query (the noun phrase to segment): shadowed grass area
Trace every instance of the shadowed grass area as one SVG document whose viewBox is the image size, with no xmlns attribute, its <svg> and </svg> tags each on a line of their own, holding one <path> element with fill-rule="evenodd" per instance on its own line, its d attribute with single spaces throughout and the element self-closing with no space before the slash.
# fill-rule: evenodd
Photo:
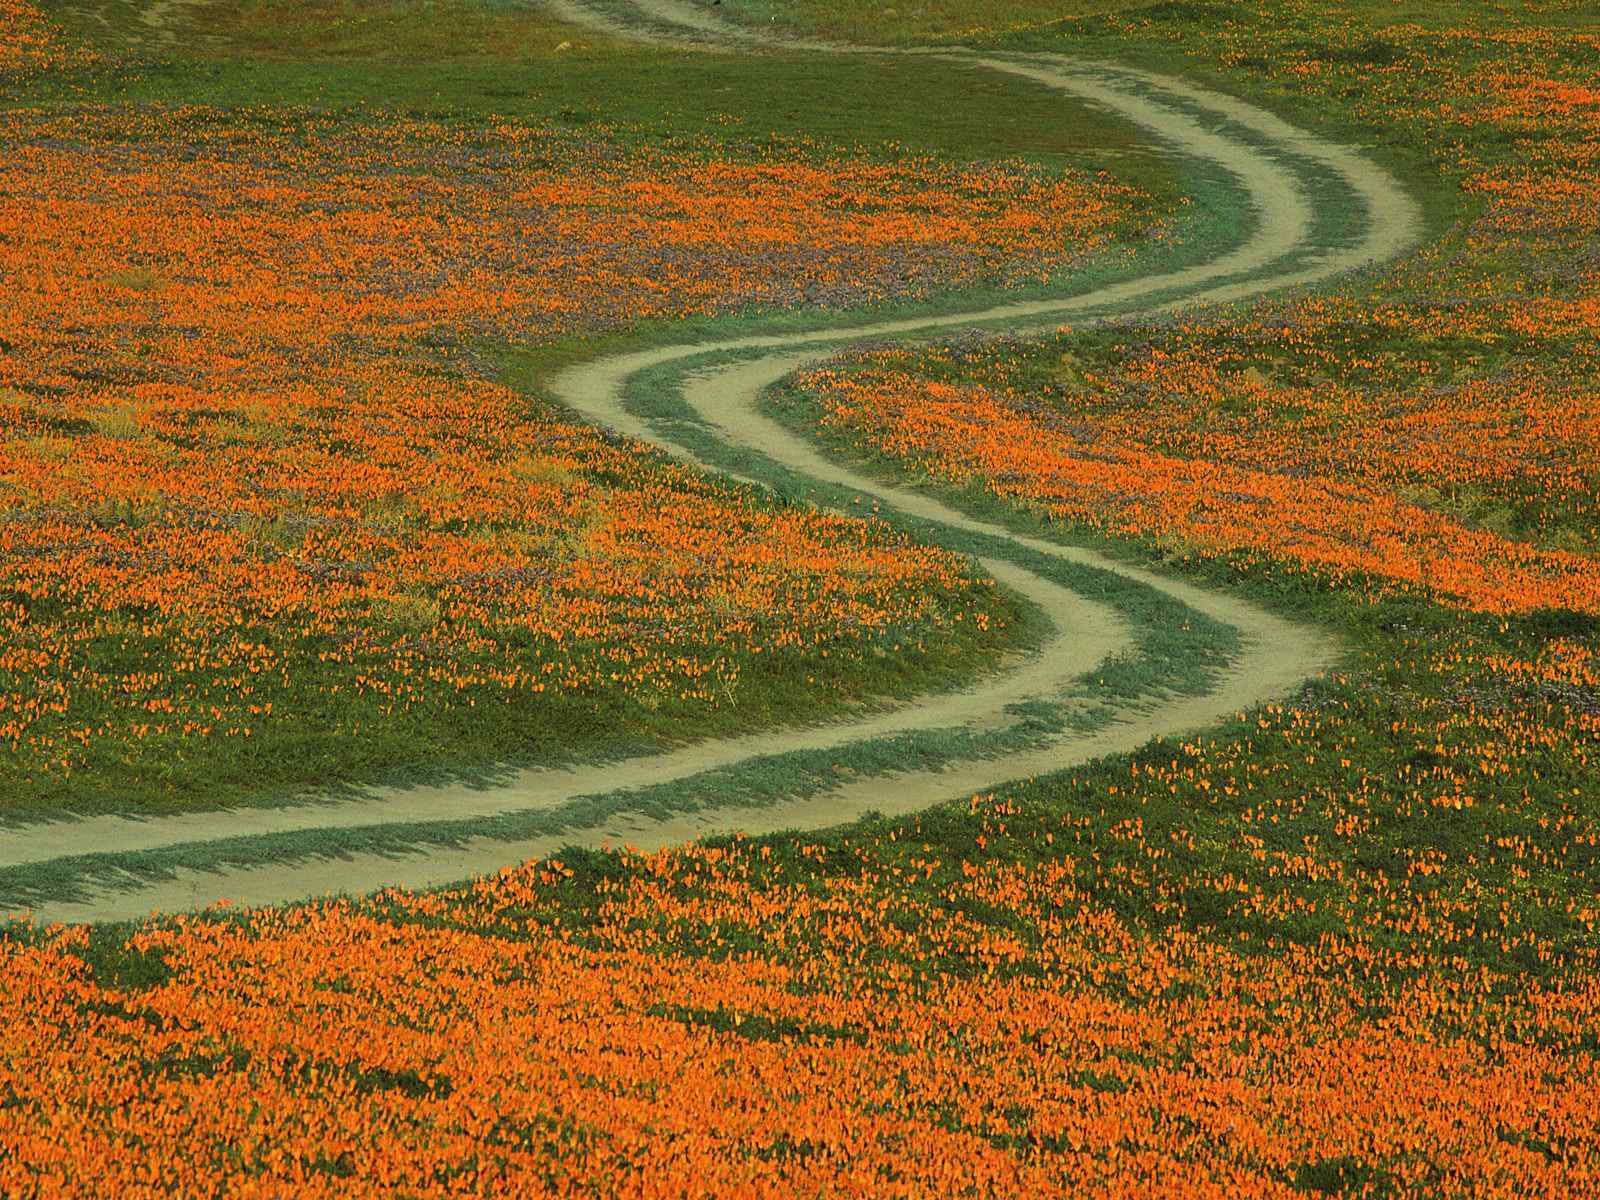
<svg viewBox="0 0 1600 1200">
<path fill-rule="evenodd" d="M 646 142 L 711 136 L 731 152 L 779 138 L 893 157 L 916 151 L 978 162 L 1000 158 L 1109 171 L 1148 192 L 1156 210 L 1177 198 L 1173 167 L 1119 117 L 1023 81 L 941 63 L 882 57 L 688 53 L 618 42 L 559 23 L 536 7 L 464 0 L 309 1 L 285 5 L 227 1 L 173 8 L 165 17 L 173 40 L 151 39 L 148 3 L 68 4 L 57 17 L 106 56 L 100 67 L 21 81 L 0 97 L 0 105 L 81 102 L 301 106 L 356 116 L 366 110 L 393 110 L 470 122 L 508 118 L 569 126 L 604 125 Z"/>
<path fill-rule="evenodd" d="M 192 44 L 195 56 L 222 61 L 249 57 L 290 61 L 451 62 L 478 59 L 517 61 L 553 58 L 564 53 L 613 52 L 623 45 L 602 34 L 568 25 L 535 5 L 477 0 L 228 0 L 175 10 L 169 27 L 180 42 Z"/>
<path fill-rule="evenodd" d="M 603 35 L 565 23 L 536 5 L 480 0 L 75 0 L 55 6 L 51 14 L 62 29 L 112 58 L 150 61 L 173 57 L 218 61 L 249 59 L 412 62 L 440 62 L 467 59 L 522 60 L 551 57 L 573 50 L 611 49 L 619 44 Z"/>
</svg>

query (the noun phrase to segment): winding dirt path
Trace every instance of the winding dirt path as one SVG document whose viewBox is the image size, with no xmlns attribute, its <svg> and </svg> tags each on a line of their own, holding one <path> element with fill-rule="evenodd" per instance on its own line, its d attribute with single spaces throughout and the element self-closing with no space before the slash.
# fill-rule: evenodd
<svg viewBox="0 0 1600 1200">
<path fill-rule="evenodd" d="M 1010 780 L 1052 772 L 1164 736 L 1182 735 L 1287 692 L 1331 663 L 1338 649 L 1325 634 L 1278 618 L 1248 602 L 967 516 L 920 492 L 879 483 L 823 457 L 813 445 L 762 414 L 758 398 L 772 382 L 853 342 L 977 325 L 1025 329 L 1072 318 L 1238 299 L 1319 279 L 1395 255 L 1413 242 L 1421 225 L 1415 205 L 1386 173 L 1353 150 L 1315 138 L 1246 103 L 1151 73 L 1042 55 L 1006 56 L 944 51 L 924 54 L 933 70 L 943 60 L 1015 75 L 1118 112 L 1176 151 L 1217 165 L 1233 177 L 1257 217 L 1245 241 L 1203 264 L 1116 283 L 1077 296 L 1003 304 L 967 313 L 670 346 L 611 356 L 577 366 L 551 382 L 552 393 L 587 418 L 692 460 L 696 456 L 629 409 L 623 397 L 640 371 L 682 366 L 681 398 L 730 446 L 757 450 L 781 466 L 955 530 L 983 534 L 1041 555 L 1111 571 L 1241 631 L 1242 649 L 1206 695 L 1163 699 L 1134 707 L 1094 732 L 1059 734 L 1015 755 L 855 780 L 808 798 L 758 808 L 736 803 L 658 818 L 630 813 L 587 828 L 518 841 L 472 838 L 452 847 L 176 873 L 177 877 L 94 891 L 87 900 L 41 904 L 36 920 L 115 920 L 200 907 L 223 898 L 246 904 L 282 903 L 326 893 L 442 884 L 578 844 L 626 843 L 647 849 L 734 830 L 756 833 L 839 824 L 872 810 L 894 816 Z M 577 797 L 618 793 L 786 752 L 828 750 L 911 730 L 1007 725 L 1010 705 L 1052 699 L 1131 640 L 1115 612 L 1003 558 L 984 559 L 984 568 L 1039 608 L 1053 631 L 1034 654 L 957 691 L 834 724 L 740 736 L 613 764 L 513 772 L 493 785 L 375 789 L 357 798 L 146 819 L 107 816 L 29 825 L 0 834 L 0 895 L 6 869 L 87 854 L 136 852 L 266 835 L 484 817 L 557 807 Z M 757 34 L 728 30 L 704 11 L 666 0 L 634 0 L 650 40 L 756 42 Z M 1363 233 L 1346 245 L 1315 245 L 1315 211 L 1303 181 L 1310 166 L 1333 176 L 1365 215 Z M 612 32 L 640 30 L 628 20 L 565 0 L 548 0 L 559 16 Z M 782 45 L 820 53 L 844 49 L 791 40 Z"/>
</svg>

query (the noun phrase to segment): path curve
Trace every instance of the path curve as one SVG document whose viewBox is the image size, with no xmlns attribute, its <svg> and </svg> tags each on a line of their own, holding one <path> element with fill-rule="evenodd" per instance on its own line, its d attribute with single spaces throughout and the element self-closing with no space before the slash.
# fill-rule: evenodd
<svg viewBox="0 0 1600 1200">
<path fill-rule="evenodd" d="M 1073 563 L 1100 568 L 1159 591 L 1242 632 L 1242 650 L 1206 695 L 1170 698 L 1128 713 L 1091 734 L 1060 734 L 1018 754 L 859 780 L 807 798 L 759 808 L 731 805 L 658 818 L 631 817 L 519 841 L 478 838 L 413 854 L 364 854 L 198 871 L 38 906 L 35 920 L 115 920 L 203 906 L 225 897 L 239 904 L 280 903 L 331 892 L 442 884 L 570 846 L 622 841 L 646 849 L 737 829 L 753 833 L 839 824 L 871 810 L 896 816 L 942 800 L 1137 747 L 1157 736 L 1184 734 L 1287 692 L 1331 663 L 1337 649 L 1324 633 L 1283 620 L 1243 600 L 967 516 L 918 491 L 888 486 L 826 459 L 813 445 L 762 414 L 759 399 L 766 386 L 850 343 L 976 325 L 1022 329 L 1109 312 L 1160 311 L 1186 304 L 1235 300 L 1320 279 L 1397 254 L 1413 242 L 1421 223 L 1416 206 L 1387 174 L 1352 149 L 1323 141 L 1241 101 L 1151 73 L 1039 54 L 1005 56 L 941 50 L 926 57 L 1004 72 L 1112 109 L 1185 154 L 1209 160 L 1233 175 L 1257 213 L 1257 226 L 1244 243 L 1203 264 L 1108 285 L 1081 295 L 1001 304 L 973 312 L 787 334 L 699 342 L 610 356 L 574 367 L 551 382 L 552 393 L 587 418 L 692 460 L 696 457 L 627 407 L 628 383 L 642 371 L 684 365 L 681 398 L 728 445 L 757 449 L 786 469 L 878 499 L 895 511 Z M 1053 630 L 1035 654 L 962 690 L 830 725 L 746 735 L 616 763 L 515 772 L 494 785 L 375 789 L 357 799 L 141 819 L 109 815 L 8 829 L 0 840 L 0 890 L 6 870 L 94 852 L 128 852 L 322 829 L 358 829 L 402 822 L 484 817 L 555 807 L 571 799 L 681 779 L 763 755 L 829 749 L 910 730 L 1003 724 L 1017 702 L 1051 698 L 1130 642 L 1116 613 L 1014 562 L 984 558 L 985 569 L 1038 607 Z M 1339 178 L 1368 214 L 1361 238 L 1306 259 L 1316 212 L 1299 181 L 1307 162 Z M 698 40 L 720 35 L 741 46 L 759 40 L 672 0 L 635 0 L 655 27 L 643 36 L 677 41 L 659 27 L 677 25 Z M 547 0 L 559 15 L 617 34 L 639 26 L 566 0 Z M 782 46 L 820 52 L 843 49 L 790 39 Z"/>
</svg>

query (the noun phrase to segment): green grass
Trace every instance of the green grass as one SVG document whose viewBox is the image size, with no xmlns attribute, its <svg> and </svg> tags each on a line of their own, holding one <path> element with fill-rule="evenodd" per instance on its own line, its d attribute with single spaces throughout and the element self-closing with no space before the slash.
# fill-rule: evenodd
<svg viewBox="0 0 1600 1200">
<path fill-rule="evenodd" d="M 1109 17 L 1136 21 L 1158 30 L 1169 26 L 1192 27 L 1198 36 L 1225 20 L 1250 24 L 1265 33 L 1276 32 L 1257 7 L 1228 0 L 1008 0 L 909 0 L 882 5 L 875 0 L 724 0 L 723 9 L 757 27 L 811 33 L 863 45 L 974 44 L 1071 25 L 1094 25 Z M 1582 31 L 1600 28 L 1600 14 L 1584 0 L 1559 0 L 1518 8 L 1510 3 L 1487 6 L 1478 0 L 1325 0 L 1308 12 L 1303 32 L 1314 34 L 1346 23 L 1373 29 L 1404 24 L 1472 26 L 1484 21 L 1490 8 L 1497 24 L 1527 28 L 1555 28 Z"/>
<path fill-rule="evenodd" d="M 281 685 L 268 680 L 261 690 L 287 718 L 262 724 L 253 738 L 150 745 L 138 755 L 114 745 L 90 748 L 84 769 L 46 785 L 25 776 L 25 764 L 9 765 L 0 821 L 25 821 L 53 813 L 135 812 L 146 815 L 248 804 L 283 804 L 305 796 L 355 796 L 374 786 L 461 782 L 485 786 L 522 766 L 613 760 L 704 737 L 711 738 L 781 725 L 810 724 L 899 699 L 967 684 L 1002 656 L 1025 645 L 1034 634 L 1013 602 L 997 594 L 988 605 L 997 625 L 987 633 L 966 622 L 928 639 L 920 629 L 885 628 L 872 640 L 835 648 L 827 657 L 795 653 L 757 655 L 742 663 L 738 690 L 718 704 L 668 698 L 652 702 L 609 690 L 530 696 L 485 703 L 463 694 L 440 693 L 402 713 L 381 715 L 335 696 L 315 708 L 305 702 L 305 675 Z M 315 672 L 320 635 L 304 635 L 299 659 Z"/>
<path fill-rule="evenodd" d="M 259 105 L 359 117 L 393 111 L 471 124 L 506 119 L 575 127 L 602 126 L 646 143 L 712 139 L 729 153 L 779 140 L 814 141 L 820 147 L 896 157 L 911 151 L 976 162 L 1019 158 L 1045 166 L 1105 169 L 1147 191 L 1159 207 L 1176 199 L 1175 173 L 1128 122 L 1028 82 L 942 63 L 882 57 L 689 53 L 610 42 L 554 24 L 537 9 L 456 0 L 446 21 L 426 2 L 395 0 L 380 5 L 206 5 L 192 19 L 215 40 L 112 59 L 99 67 L 26 78 L 0 94 L 0 106 L 108 104 L 193 104 L 240 110 Z M 353 27 L 370 31 L 371 47 L 345 52 L 322 34 L 323 10 L 363 13 Z M 481 38 L 470 20 L 458 36 L 441 37 L 458 9 L 518 29 L 530 45 L 524 49 Z M 119 41 L 72 6 L 85 35 Z M 138 24 L 125 12 L 117 28 Z"/>
<path fill-rule="evenodd" d="M 554 58 L 562 54 L 613 51 L 625 45 L 594 31 L 565 24 L 536 5 L 478 0 L 234 0 L 174 6 L 155 30 L 142 17 L 152 6 L 123 0 L 92 2 L 65 9 L 80 34 L 104 43 L 122 43 L 135 53 L 177 55 L 221 62 L 243 59 L 336 62 L 441 63 L 471 60 L 521 61 Z M 171 33 L 172 42 L 163 41 L 161 30 Z"/>
<path fill-rule="evenodd" d="M 1519 19 L 1516 5 L 1496 5 L 1491 19 L 1474 0 L 1329 0 L 1299 5 L 1280 2 L 1265 7 L 1220 0 L 1079 0 L 1065 6 L 1054 0 L 930 0 L 882 5 L 866 0 L 727 0 L 717 11 L 758 28 L 813 34 L 869 46 L 904 47 L 960 46 L 984 52 L 1054 53 L 1085 60 L 1121 63 L 1177 76 L 1248 100 L 1313 132 L 1358 146 L 1398 176 L 1422 205 L 1429 230 L 1443 230 L 1468 208 L 1461 193 L 1440 185 L 1440 167 L 1450 165 L 1449 147 L 1382 113 L 1372 117 L 1350 102 L 1355 90 L 1342 97 L 1309 96 L 1278 74 L 1284 47 L 1329 44 L 1331 54 L 1344 31 L 1414 22 L 1431 29 L 1474 28 L 1489 20 L 1497 26 L 1550 27 L 1580 31 L 1600 29 L 1600 18 L 1583 0 L 1556 0 Z M 1218 61 L 1234 45 L 1218 36 L 1225 24 L 1239 33 L 1238 44 L 1255 46 L 1259 54 L 1241 63 Z M 1486 71 L 1499 65 L 1490 54 L 1480 64 Z M 1358 72 L 1364 64 L 1346 61 L 1340 65 Z"/>
</svg>

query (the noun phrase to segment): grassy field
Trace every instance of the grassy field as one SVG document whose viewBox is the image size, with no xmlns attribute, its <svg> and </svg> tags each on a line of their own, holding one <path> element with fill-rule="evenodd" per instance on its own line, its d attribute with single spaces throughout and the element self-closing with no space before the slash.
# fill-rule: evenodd
<svg viewBox="0 0 1600 1200">
<path fill-rule="evenodd" d="M 747 56 L 709 52 L 691 55 L 607 40 L 587 30 L 560 25 L 534 7 L 477 2 L 215 3 L 175 9 L 172 42 L 151 41 L 136 4 L 64 4 L 50 11 L 66 30 L 88 40 L 103 60 L 13 80 L 4 101 L 19 108 L 88 98 L 101 103 L 183 103 L 235 108 L 258 105 L 357 115 L 364 110 L 445 116 L 462 123 L 511 118 L 537 125 L 604 126 L 649 143 L 712 137 L 726 151 L 800 139 L 873 157 L 923 152 L 971 162 L 1023 159 L 1047 166 L 1098 171 L 1114 160 L 1116 177 L 1139 186 L 1156 206 L 1170 204 L 1178 187 L 1169 165 L 1125 122 L 1097 108 L 1069 105 L 1047 91 L 980 71 L 928 70 L 920 63 L 890 57 L 829 59 L 777 54 L 752 62 Z M 939 123 L 925 120 L 930 106 L 944 114 Z"/>
</svg>

